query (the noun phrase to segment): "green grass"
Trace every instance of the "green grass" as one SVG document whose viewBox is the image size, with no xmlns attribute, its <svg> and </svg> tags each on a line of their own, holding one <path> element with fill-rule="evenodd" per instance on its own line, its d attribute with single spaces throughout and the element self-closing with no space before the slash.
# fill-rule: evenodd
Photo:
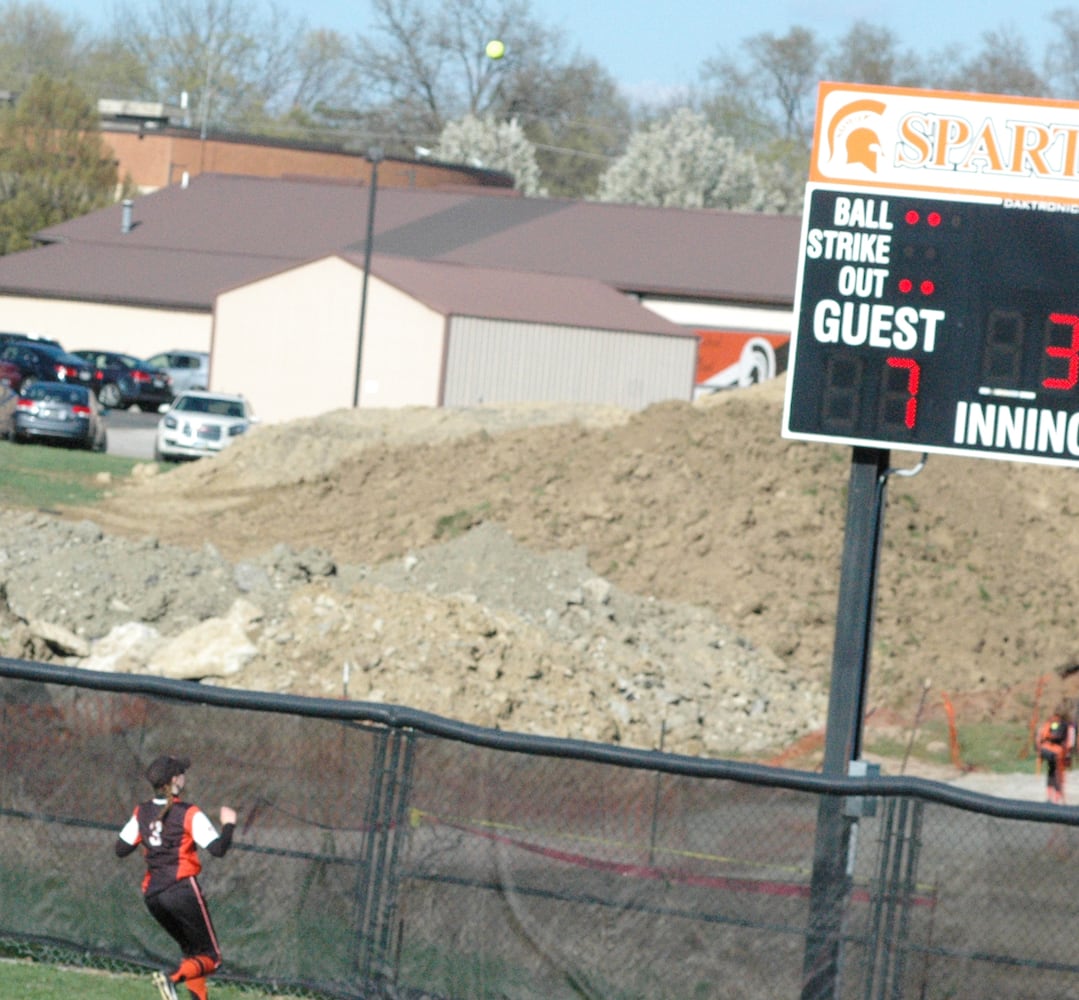
<svg viewBox="0 0 1079 1000">
<path fill-rule="evenodd" d="M 489 513 L 490 505 L 487 501 L 472 508 L 461 509 L 451 514 L 440 517 L 436 522 L 433 536 L 438 540 L 451 540 L 465 533 L 472 527 L 481 522 Z"/>
<path fill-rule="evenodd" d="M 88 506 L 96 502 L 111 488 L 111 480 L 126 478 L 139 460 L 84 451 L 66 447 L 31 444 L 18 445 L 0 440 L 0 504 L 11 507 L 48 508 L 58 505 Z"/>
<path fill-rule="evenodd" d="M 958 725 L 960 756 L 963 764 L 981 771 L 1005 774 L 1031 770 L 1035 767 L 1027 727 L 1019 723 L 980 722 Z M 947 724 L 942 721 L 932 721 L 920 727 L 910 751 L 910 759 L 945 765 L 952 761 Z M 866 749 L 875 754 L 892 759 L 902 759 L 907 751 L 907 739 L 898 737 L 886 739 L 873 738 L 871 733 L 866 742 Z"/>
<path fill-rule="evenodd" d="M 20 960 L 0 960 L 0 997 L 22 1000 L 68 1000 L 77 996 L 81 1000 L 146 1000 L 157 995 L 147 973 L 139 975 L 127 973 L 121 974 L 92 970 L 84 970 Z M 215 1000 L 268 1000 L 279 995 L 231 986 L 211 981 L 210 995 Z M 185 1000 L 191 995 L 181 987 L 177 995 Z"/>
</svg>

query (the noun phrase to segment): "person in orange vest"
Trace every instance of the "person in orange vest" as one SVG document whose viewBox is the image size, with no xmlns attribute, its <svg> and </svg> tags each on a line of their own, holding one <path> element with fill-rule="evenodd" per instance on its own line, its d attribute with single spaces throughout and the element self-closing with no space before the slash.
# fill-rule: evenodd
<svg viewBox="0 0 1079 1000">
<path fill-rule="evenodd" d="M 1059 707 L 1041 727 L 1037 733 L 1036 746 L 1040 759 L 1047 762 L 1047 798 L 1050 803 L 1064 804 L 1065 771 L 1069 767 L 1076 744 L 1076 729 L 1066 708 Z"/>
</svg>

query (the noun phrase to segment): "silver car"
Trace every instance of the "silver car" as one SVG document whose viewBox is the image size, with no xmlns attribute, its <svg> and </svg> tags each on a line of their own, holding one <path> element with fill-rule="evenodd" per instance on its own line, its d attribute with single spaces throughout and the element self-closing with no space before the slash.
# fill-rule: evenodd
<svg viewBox="0 0 1079 1000">
<path fill-rule="evenodd" d="M 169 350 L 146 359 L 146 363 L 169 374 L 172 393 L 177 394 L 189 390 L 206 390 L 209 384 L 209 353 L 186 350 Z"/>
<path fill-rule="evenodd" d="M 249 403 L 243 396 L 199 391 L 191 391 L 179 394 L 159 420 L 155 440 L 154 458 L 159 461 L 201 457 L 219 452 L 247 431 L 256 421 Z"/>
<path fill-rule="evenodd" d="M 105 452 L 107 448 L 107 430 L 105 412 L 89 386 L 56 382 L 36 382 L 21 391 L 16 401 L 11 439 L 19 443 L 31 440 L 62 441 L 98 452 Z"/>
</svg>

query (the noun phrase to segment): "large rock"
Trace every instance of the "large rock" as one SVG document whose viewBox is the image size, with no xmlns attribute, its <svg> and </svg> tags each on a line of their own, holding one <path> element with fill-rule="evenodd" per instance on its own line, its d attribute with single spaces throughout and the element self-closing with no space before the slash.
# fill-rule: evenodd
<svg viewBox="0 0 1079 1000">
<path fill-rule="evenodd" d="M 155 648 L 146 666 L 149 673 L 174 679 L 193 680 L 228 677 L 237 673 L 259 652 L 249 634 L 263 615 L 261 610 L 246 600 L 239 599 L 233 605 L 226 617 L 208 619 Z"/>
</svg>

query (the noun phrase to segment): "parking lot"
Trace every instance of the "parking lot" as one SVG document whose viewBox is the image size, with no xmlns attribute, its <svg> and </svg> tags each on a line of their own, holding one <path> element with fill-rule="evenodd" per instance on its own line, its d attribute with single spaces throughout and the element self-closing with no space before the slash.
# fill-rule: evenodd
<svg viewBox="0 0 1079 1000">
<path fill-rule="evenodd" d="M 141 412 L 136 409 L 130 410 L 110 410 L 107 417 L 108 431 L 108 454 L 150 461 L 153 459 L 155 430 L 161 414 L 154 412 Z"/>
</svg>

